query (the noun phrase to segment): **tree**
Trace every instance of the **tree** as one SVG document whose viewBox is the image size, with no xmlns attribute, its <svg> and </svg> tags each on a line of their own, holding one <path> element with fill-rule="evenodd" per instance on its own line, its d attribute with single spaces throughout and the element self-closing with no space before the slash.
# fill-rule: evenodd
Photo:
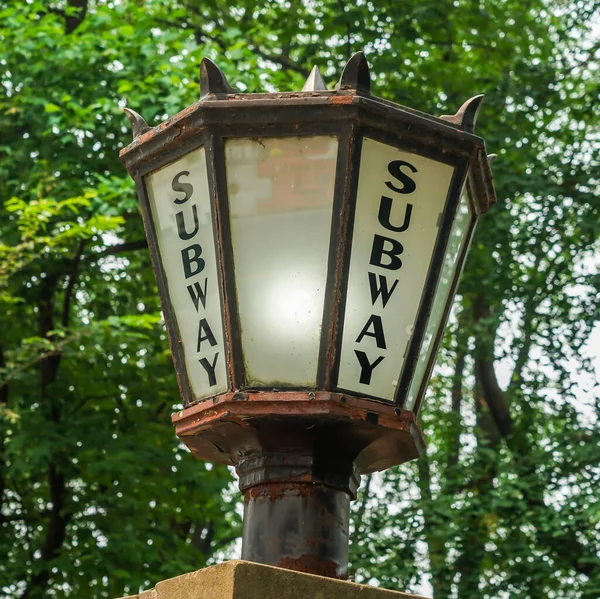
<svg viewBox="0 0 600 599">
<path fill-rule="evenodd" d="M 344 60 L 355 50 L 366 50 L 377 94 L 434 114 L 452 114 L 469 95 L 487 94 L 478 129 L 499 157 L 494 167 L 499 201 L 480 226 L 461 285 L 459 306 L 448 331 L 423 422 L 429 439 L 428 453 L 418 462 L 369 479 L 356 506 L 352 559 L 357 578 L 404 590 L 418 584 L 427 571 L 437 597 L 597 597 L 600 577 L 598 518 L 598 400 L 581 401 L 573 369 L 592 369 L 582 354 L 598 316 L 594 252 L 598 247 L 598 102 L 598 44 L 591 25 L 595 2 L 438 1 L 312 2 L 153 0 L 63 0 L 1 2 L 0 171 L 4 206 L 0 226 L 0 584 L 6 597 L 81 596 L 115 597 L 205 564 L 239 535 L 239 524 L 226 470 L 195 463 L 174 438 L 168 416 L 179 401 L 133 187 L 117 158 L 129 135 L 121 109 L 127 104 L 156 124 L 198 98 L 196 66 L 203 54 L 214 58 L 241 90 L 300 89 L 314 62 L 321 67 L 327 81 L 337 78 Z M 509 368 L 510 381 L 500 381 L 498 373 Z"/>
<path fill-rule="evenodd" d="M 232 479 L 224 468 L 209 469 L 187 458 L 187 450 L 175 440 L 168 415 L 180 405 L 134 191 L 117 158 L 128 133 L 120 105 L 123 92 L 149 106 L 171 93 L 176 75 L 170 72 L 139 81 L 135 71 L 144 71 L 157 54 L 152 35 L 143 23 L 139 35 L 123 16 L 144 15 L 140 7 L 89 6 L 86 14 L 75 4 L 49 11 L 42 3 L 16 5 L 3 5 L 2 21 L 3 73 L 1 168 L 5 206 L 2 218 L 0 348 L 1 386 L 0 511 L 0 586 L 6 596 L 114 596 L 200 566 L 237 536 L 237 516 L 221 495 Z M 181 48 L 178 36 L 164 36 L 173 54 Z"/>
</svg>

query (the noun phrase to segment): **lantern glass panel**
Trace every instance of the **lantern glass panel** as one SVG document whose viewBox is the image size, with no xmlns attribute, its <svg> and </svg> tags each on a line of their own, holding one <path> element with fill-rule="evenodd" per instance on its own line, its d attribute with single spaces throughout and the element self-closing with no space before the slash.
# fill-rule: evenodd
<svg viewBox="0 0 600 599">
<path fill-rule="evenodd" d="M 200 148 L 149 175 L 145 179 L 159 250 L 161 264 L 168 290 L 168 300 L 172 306 L 182 346 L 187 374 L 192 393 L 196 399 L 223 392 L 228 389 L 222 315 L 222 301 L 219 283 L 211 205 L 204 148 Z"/>
<path fill-rule="evenodd" d="M 455 280 L 462 265 L 459 260 L 463 255 L 463 248 L 469 243 L 470 237 L 468 233 L 474 218 L 469 203 L 466 188 L 462 194 L 457 210 L 457 214 L 453 223 L 437 288 L 422 344 L 421 349 L 405 405 L 406 409 L 413 410 L 420 390 L 424 382 L 423 380 L 435 346 L 435 341 L 440 327 L 445 325 L 444 319 L 448 302 L 452 300 L 451 295 Z"/>
<path fill-rule="evenodd" d="M 362 147 L 344 322 L 338 388 L 386 400 L 392 401 L 414 327 L 433 253 L 454 169 L 449 165 L 365 137 Z"/>
<path fill-rule="evenodd" d="M 246 139 L 230 139 L 225 142 L 226 167 L 236 285 L 247 386 L 272 386 L 310 387 L 315 386 L 327 272 L 338 143 L 337 137 L 329 136 Z"/>
</svg>

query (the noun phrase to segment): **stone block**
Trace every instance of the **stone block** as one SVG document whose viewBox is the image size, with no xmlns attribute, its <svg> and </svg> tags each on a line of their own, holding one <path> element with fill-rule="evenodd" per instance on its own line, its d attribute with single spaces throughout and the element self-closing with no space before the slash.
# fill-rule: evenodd
<svg viewBox="0 0 600 599">
<path fill-rule="evenodd" d="M 424 599 L 417 596 L 294 571 L 238 560 L 233 560 L 160 582 L 152 589 L 133 596 L 128 599 Z"/>
</svg>

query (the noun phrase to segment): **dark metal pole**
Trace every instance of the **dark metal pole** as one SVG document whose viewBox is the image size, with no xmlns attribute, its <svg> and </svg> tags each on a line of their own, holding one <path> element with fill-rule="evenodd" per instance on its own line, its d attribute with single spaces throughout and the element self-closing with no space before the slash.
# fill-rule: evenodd
<svg viewBox="0 0 600 599">
<path fill-rule="evenodd" d="M 328 464 L 325 470 L 316 465 L 319 460 L 310 455 L 273 454 L 250 458 L 237 464 L 237 468 L 240 478 L 240 488 L 244 494 L 244 521 L 241 559 L 334 578 L 346 579 L 348 574 L 348 554 L 350 501 L 355 498 L 360 479 L 353 466 L 347 463 Z"/>
</svg>

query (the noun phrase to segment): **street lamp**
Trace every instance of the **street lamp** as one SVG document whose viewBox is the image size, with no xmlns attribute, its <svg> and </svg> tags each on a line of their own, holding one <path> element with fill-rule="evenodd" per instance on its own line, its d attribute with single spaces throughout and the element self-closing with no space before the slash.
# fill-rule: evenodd
<svg viewBox="0 0 600 599">
<path fill-rule="evenodd" d="M 179 437 L 198 458 L 236 466 L 245 500 L 242 559 L 341 578 L 347 572 L 349 507 L 362 475 L 417 458 L 424 445 L 417 418 L 477 219 L 496 200 L 484 141 L 473 133 L 482 95 L 466 102 L 454 116 L 435 117 L 371 96 L 368 64 L 361 52 L 350 58 L 334 91 L 328 91 L 316 67 L 301 92 L 242 94 L 231 88 L 222 72 L 207 58 L 201 62 L 201 100 L 153 129 L 135 112 L 127 109 L 135 140 L 121 152 L 121 159 L 135 180 L 184 407 L 172 417 Z"/>
</svg>

